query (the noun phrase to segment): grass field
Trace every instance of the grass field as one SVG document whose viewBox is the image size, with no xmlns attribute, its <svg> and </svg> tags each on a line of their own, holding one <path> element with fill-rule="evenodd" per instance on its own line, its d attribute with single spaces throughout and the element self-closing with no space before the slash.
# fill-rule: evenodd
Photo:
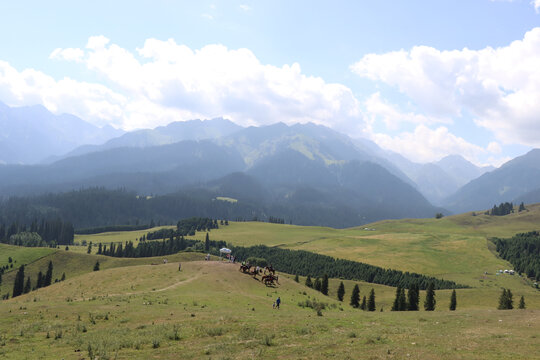
<svg viewBox="0 0 540 360">
<path fill-rule="evenodd" d="M 234 264 L 203 262 L 184 262 L 182 271 L 178 272 L 176 263 L 156 266 L 140 265 L 92 272 L 2 303 L 0 307 L 0 356 L 6 359 L 88 359 L 91 355 L 100 359 L 314 359 L 509 359 L 532 359 L 538 356 L 538 335 L 540 331 L 540 310 L 501 311 L 476 309 L 462 310 L 459 306 L 463 290 L 458 290 L 458 312 L 449 311 L 394 313 L 388 311 L 394 289 L 376 286 L 378 311 L 382 305 L 386 311 L 369 313 L 357 310 L 284 277 L 280 279 L 281 286 L 269 288 L 240 272 Z M 319 317 L 313 309 L 297 305 L 307 300 L 323 302 L 327 305 Z M 283 299 L 281 310 L 271 309 L 277 295 Z M 361 285 L 364 295 L 372 285 Z"/>
<path fill-rule="evenodd" d="M 55 249 L 45 248 L 28 248 L 15 246 L 4 244 L 0 244 L 0 267 L 11 264 L 9 264 L 9 258 L 12 258 L 13 267 L 15 268 L 19 266 L 24 264 L 28 264 L 35 261 L 56 251 Z"/>
<path fill-rule="evenodd" d="M 34 279 L 38 271 L 45 271 L 49 260 L 54 264 L 54 279 L 66 272 L 66 280 L 0 304 L 0 358 L 13 359 L 138 359 L 290 359 L 540 359 L 538 348 L 540 329 L 540 291 L 533 288 L 528 280 L 518 276 L 496 275 L 498 269 L 510 269 L 512 265 L 496 257 L 488 238 L 495 236 L 504 237 L 540 228 L 540 205 L 528 205 L 528 211 L 499 217 L 470 213 L 438 219 L 410 219 L 380 222 L 352 229 L 337 229 L 249 222 L 235 223 L 210 231 L 210 238 L 244 246 L 259 244 L 311 251 L 386 267 L 432 275 L 466 284 L 472 288 L 457 290 L 458 311 L 448 311 L 451 290 L 436 291 L 437 307 L 435 312 L 390 312 L 396 288 L 345 280 L 345 303 L 337 302 L 336 295 L 339 279 L 331 279 L 328 298 L 304 286 L 304 277 L 297 284 L 291 275 L 281 274 L 279 287 L 266 287 L 251 277 L 238 271 L 238 265 L 200 261 L 204 255 L 199 253 L 182 253 L 164 257 L 132 259 L 107 257 L 86 253 L 86 247 L 70 246 L 70 250 L 19 248 L 0 245 L 0 261 L 7 261 L 6 253 L 14 254 L 18 264 L 27 262 L 26 273 Z M 361 296 L 367 296 L 372 287 L 376 292 L 377 312 L 370 313 L 351 308 L 348 304 L 354 284 L 359 284 Z M 146 232 L 124 232 L 77 236 L 76 241 L 103 243 L 133 241 Z M 512 290 L 516 307 L 520 296 L 525 296 L 527 310 L 496 311 L 502 286 Z M 4 274 L 0 294 L 11 292 L 15 271 Z M 326 304 L 319 317 L 312 308 L 298 305 L 315 299 Z M 272 303 L 278 295 L 284 300 L 282 310 L 272 310 Z M 100 271 L 91 271 L 97 260 L 101 263 Z M 203 241 L 206 233 L 198 233 L 195 237 Z M 178 262 L 182 262 L 182 271 L 178 271 Z M 421 291 L 421 307 L 425 296 Z M 170 264 L 162 264 L 166 257 Z"/>
</svg>

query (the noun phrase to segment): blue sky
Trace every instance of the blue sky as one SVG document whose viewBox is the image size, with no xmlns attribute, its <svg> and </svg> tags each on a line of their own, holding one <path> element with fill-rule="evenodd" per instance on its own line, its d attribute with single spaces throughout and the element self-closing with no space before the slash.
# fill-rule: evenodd
<svg viewBox="0 0 540 360">
<path fill-rule="evenodd" d="M 433 161 L 451 153 L 459 153 L 478 164 L 498 164 L 540 145 L 540 75 L 533 65 L 540 62 L 540 2 L 475 0 L 461 1 L 199 1 L 156 0 L 152 1 L 48 1 L 0 2 L 0 100 L 12 106 L 40 103 L 56 113 L 68 112 L 101 126 L 107 124 L 129 129 L 162 125 L 170 121 L 225 116 L 242 125 L 262 125 L 280 121 L 288 123 L 312 121 L 358 137 L 368 137 L 382 146 L 420 162 Z"/>
</svg>

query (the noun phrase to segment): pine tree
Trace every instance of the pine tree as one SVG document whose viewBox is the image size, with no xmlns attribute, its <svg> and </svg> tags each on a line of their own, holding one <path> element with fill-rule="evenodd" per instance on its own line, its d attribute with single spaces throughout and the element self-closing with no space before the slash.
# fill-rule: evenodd
<svg viewBox="0 0 540 360">
<path fill-rule="evenodd" d="M 43 282 L 44 278 L 42 273 L 43 272 L 39 271 L 37 279 L 37 285 L 36 285 L 38 289 L 42 287 L 43 287 Z"/>
<path fill-rule="evenodd" d="M 360 306 L 361 310 L 366 310 L 367 306 L 367 303 L 366 296 L 363 296 L 361 305 Z"/>
<path fill-rule="evenodd" d="M 25 277 L 24 272 L 24 265 L 21 265 L 17 273 L 15 278 L 12 297 L 16 297 L 22 294 L 23 294 L 24 288 L 24 281 Z"/>
<path fill-rule="evenodd" d="M 296 274 L 294 280 L 295 282 L 299 283 L 299 278 L 298 274 Z"/>
<path fill-rule="evenodd" d="M 98 246 L 98 250 L 97 254 L 101 255 L 102 253 L 102 245 L 100 242 Z"/>
<path fill-rule="evenodd" d="M 359 306 L 360 297 L 360 293 L 358 284 L 356 284 L 352 292 L 350 301 L 350 305 L 355 308 L 358 308 Z"/>
<path fill-rule="evenodd" d="M 451 295 L 450 303 L 449 308 L 449 310 L 454 311 L 456 310 L 457 304 L 457 300 L 456 293 L 455 289 L 454 289 Z"/>
<path fill-rule="evenodd" d="M 519 304 L 519 309 L 526 309 L 525 300 L 524 301 L 524 296 L 521 296 Z"/>
<path fill-rule="evenodd" d="M 427 311 L 433 311 L 435 310 L 436 302 L 435 296 L 434 285 L 431 281 L 427 288 L 426 294 L 426 298 L 424 304 L 424 309 Z"/>
<path fill-rule="evenodd" d="M 407 310 L 412 311 L 418 311 L 419 309 L 419 288 L 418 284 L 412 284 L 408 291 L 407 302 L 408 305 Z"/>
<path fill-rule="evenodd" d="M 400 285 L 396 288 L 396 292 L 394 301 L 392 306 L 391 311 L 402 311 L 400 307 L 400 299 L 402 295 L 403 290 Z"/>
<path fill-rule="evenodd" d="M 53 273 L 53 266 L 52 261 L 49 261 L 48 268 L 45 277 L 43 285 L 45 287 L 51 285 L 52 281 Z"/>
<path fill-rule="evenodd" d="M 403 287 L 399 296 L 398 303 L 398 310 L 401 311 L 406 311 L 407 309 L 407 303 L 405 294 L 405 290 Z"/>
<path fill-rule="evenodd" d="M 62 275 L 61 280 L 59 281 L 64 281 L 66 278 L 65 271 Z"/>
<path fill-rule="evenodd" d="M 507 304 L 507 291 L 504 287 L 499 298 L 499 302 L 498 309 L 501 310 L 508 309 L 506 308 Z"/>
<path fill-rule="evenodd" d="M 210 243 L 209 234 L 207 231 L 205 241 L 205 250 L 207 253 L 210 249 Z"/>
<path fill-rule="evenodd" d="M 317 277 L 314 283 L 314 286 L 313 286 L 315 290 L 320 291 L 321 291 L 321 287 L 322 285 L 321 281 L 319 277 Z"/>
<path fill-rule="evenodd" d="M 506 303 L 506 309 L 513 309 L 513 295 L 510 289 L 507 290 Z"/>
<path fill-rule="evenodd" d="M 322 281 L 321 286 L 321 290 L 320 290 L 322 294 L 327 295 L 328 295 L 328 290 L 329 282 L 328 275 L 325 274 Z"/>
<path fill-rule="evenodd" d="M 311 278 L 310 275 L 308 275 L 305 282 L 305 286 L 312 288 L 313 288 L 313 283 Z"/>
<path fill-rule="evenodd" d="M 344 296 L 345 292 L 345 290 L 343 282 L 341 281 L 337 291 L 337 297 L 339 301 L 343 301 Z"/>
<path fill-rule="evenodd" d="M 30 277 L 28 277 L 24 287 L 24 291 L 23 289 L 24 294 L 26 294 L 30 292 L 31 290 L 31 281 Z"/>
<path fill-rule="evenodd" d="M 370 292 L 367 306 L 367 310 L 370 311 L 375 311 L 376 309 L 375 296 L 375 292 L 373 288 L 372 288 Z M 381 310 L 382 312 L 382 309 Z"/>
<path fill-rule="evenodd" d="M 95 265 L 94 266 L 93 271 L 99 271 L 100 269 L 100 265 L 99 261 L 96 261 Z"/>
<path fill-rule="evenodd" d="M 92 242 L 90 242 L 87 249 L 87 254 L 91 254 L 92 248 Z"/>
</svg>

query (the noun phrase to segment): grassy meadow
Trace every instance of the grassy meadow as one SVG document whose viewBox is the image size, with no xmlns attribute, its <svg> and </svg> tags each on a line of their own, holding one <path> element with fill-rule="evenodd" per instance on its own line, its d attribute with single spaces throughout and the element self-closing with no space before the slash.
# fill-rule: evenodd
<svg viewBox="0 0 540 360">
<path fill-rule="evenodd" d="M 339 279 L 330 279 L 329 296 L 325 296 L 303 285 L 305 278 L 296 283 L 293 274 L 280 274 L 280 285 L 268 288 L 250 276 L 238 271 L 238 265 L 215 261 L 201 261 L 205 254 L 187 252 L 156 258 L 111 258 L 86 252 L 86 246 L 70 246 L 70 250 L 21 248 L 0 244 L 0 265 L 11 255 L 19 264 L 26 263 L 26 273 L 34 280 L 39 271 L 45 272 L 49 261 L 54 263 L 53 280 L 66 274 L 66 280 L 13 299 L 0 302 L 0 358 L 13 359 L 291 359 L 540 359 L 538 348 L 540 329 L 540 291 L 532 287 L 530 281 L 517 275 L 496 275 L 497 269 L 512 269 L 511 264 L 497 257 L 488 237 L 504 237 L 540 228 L 540 205 L 528 205 L 528 211 L 500 217 L 469 213 L 437 219 L 421 219 L 389 220 L 351 229 L 336 229 L 250 222 L 234 223 L 210 231 L 210 239 L 246 246 L 259 244 L 306 250 L 394 269 L 423 273 L 469 285 L 468 289 L 457 289 L 457 312 L 448 312 L 451 290 L 436 291 L 437 309 L 433 312 L 390 312 L 396 288 L 345 280 L 345 302 L 336 301 Z M 148 230 L 77 236 L 75 242 L 107 243 L 133 241 Z M 377 312 L 365 312 L 348 306 L 354 284 L 360 285 L 360 297 L 367 296 L 373 287 L 376 294 Z M 525 297 L 527 310 L 496 311 L 502 286 L 513 291 L 515 308 L 521 295 Z M 11 292 L 15 274 L 14 269 L 4 274 L 0 294 Z M 283 300 L 281 310 L 271 309 L 277 295 Z M 100 271 L 92 271 L 96 261 L 100 261 Z M 204 241 L 205 233 L 197 233 L 195 237 Z M 426 294 L 421 292 L 420 307 Z M 178 262 L 182 263 L 182 271 L 178 271 Z"/>
</svg>

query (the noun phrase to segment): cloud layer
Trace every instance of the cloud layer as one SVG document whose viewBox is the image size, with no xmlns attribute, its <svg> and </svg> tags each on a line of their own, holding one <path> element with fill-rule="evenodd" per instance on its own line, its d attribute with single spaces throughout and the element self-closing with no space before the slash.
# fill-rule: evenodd
<svg viewBox="0 0 540 360">
<path fill-rule="evenodd" d="M 417 105 L 420 111 L 428 116 L 460 118 L 465 112 L 473 115 L 476 124 L 492 131 L 498 140 L 505 144 L 516 143 L 532 146 L 540 146 L 540 60 L 540 27 L 525 33 L 523 40 L 515 41 L 505 47 L 476 50 L 467 49 L 450 51 L 441 51 L 431 47 L 417 46 L 408 51 L 404 50 L 380 54 L 369 54 L 350 67 L 353 72 L 363 77 L 388 84 L 395 87 Z"/>
<path fill-rule="evenodd" d="M 222 45 L 209 45 L 195 51 L 186 46 L 177 44 L 172 39 L 165 41 L 147 39 L 143 47 L 132 52 L 112 43 L 103 36 L 90 37 L 85 49 L 56 49 L 51 53 L 50 58 L 84 63 L 86 67 L 104 77 L 111 88 L 115 88 L 128 100 L 119 104 L 124 110 L 124 115 L 116 120 L 116 125 L 129 129 L 161 125 L 176 120 L 184 120 L 199 117 L 227 116 L 244 125 L 261 125 L 282 121 L 289 123 L 309 121 L 334 127 L 355 125 L 362 126 L 363 118 L 359 103 L 349 88 L 340 84 L 326 83 L 322 78 L 304 75 L 298 63 L 279 67 L 262 64 L 249 49 L 232 50 Z"/>
</svg>

